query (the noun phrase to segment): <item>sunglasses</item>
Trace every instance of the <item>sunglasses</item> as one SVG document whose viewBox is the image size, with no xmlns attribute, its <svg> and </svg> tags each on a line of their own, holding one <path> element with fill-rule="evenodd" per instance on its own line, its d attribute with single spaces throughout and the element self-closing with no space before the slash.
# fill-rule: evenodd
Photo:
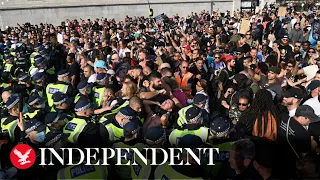
<svg viewBox="0 0 320 180">
<path fill-rule="evenodd" d="M 242 106 L 246 107 L 248 104 L 238 103 L 238 106 Z"/>
<path fill-rule="evenodd" d="M 300 48 L 302 46 L 296 45 L 295 46 L 295 47 L 299 47 Z"/>
<path fill-rule="evenodd" d="M 219 57 L 214 57 L 217 58 L 221 58 Z"/>
<path fill-rule="evenodd" d="M 294 66 L 289 65 L 286 67 L 291 68 Z"/>
<path fill-rule="evenodd" d="M 187 69 L 189 67 L 182 67 L 183 69 Z"/>
<path fill-rule="evenodd" d="M 235 54 L 239 55 L 243 54 L 238 52 Z"/>
<path fill-rule="evenodd" d="M 245 34 L 248 35 L 252 35 L 250 34 Z"/>
<path fill-rule="evenodd" d="M 314 53 L 314 51 L 310 51 L 307 53 Z"/>
</svg>

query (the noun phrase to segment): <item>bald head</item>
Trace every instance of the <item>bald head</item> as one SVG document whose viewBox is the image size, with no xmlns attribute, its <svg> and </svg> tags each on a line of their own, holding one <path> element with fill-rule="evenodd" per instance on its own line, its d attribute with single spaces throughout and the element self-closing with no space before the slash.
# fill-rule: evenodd
<svg viewBox="0 0 320 180">
<path fill-rule="evenodd" d="M 135 96 L 133 97 L 129 100 L 129 106 L 134 110 L 137 112 L 141 112 L 142 107 L 142 103 L 141 99 Z"/>
<path fill-rule="evenodd" d="M 11 97 L 11 93 L 8 91 L 4 91 L 2 94 L 2 100 L 5 104 L 10 97 Z"/>
</svg>

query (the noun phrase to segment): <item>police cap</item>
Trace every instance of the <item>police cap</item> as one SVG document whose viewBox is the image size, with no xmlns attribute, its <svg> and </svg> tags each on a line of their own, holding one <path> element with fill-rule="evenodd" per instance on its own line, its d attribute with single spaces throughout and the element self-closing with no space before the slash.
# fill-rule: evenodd
<svg viewBox="0 0 320 180">
<path fill-rule="evenodd" d="M 19 103 L 19 99 L 20 100 L 18 96 L 13 96 L 9 97 L 9 98 L 6 103 L 6 106 L 8 110 L 12 108 Z"/>
<path fill-rule="evenodd" d="M 79 99 L 75 106 L 75 110 L 76 112 L 80 112 L 90 108 L 94 108 L 97 106 L 94 104 L 90 103 L 88 99 L 86 98 L 80 98 L 80 101 Z"/>
<path fill-rule="evenodd" d="M 45 120 L 45 124 L 48 126 L 50 126 L 55 123 L 59 120 L 65 120 L 67 118 L 67 114 L 65 113 L 50 112 L 46 115 Z"/>
<path fill-rule="evenodd" d="M 204 144 L 203 143 L 202 139 L 199 136 L 188 134 L 184 136 L 180 138 L 179 138 L 177 145 L 180 148 L 197 148 L 202 147 L 200 146 Z"/>
<path fill-rule="evenodd" d="M 68 70 L 67 69 L 63 69 L 59 71 L 58 72 L 57 74 L 58 78 L 61 78 L 66 76 L 69 76 L 70 74 Z"/>
<path fill-rule="evenodd" d="M 137 120 L 137 115 L 136 111 L 133 110 L 130 106 L 126 106 L 126 107 L 121 108 L 119 112 L 118 111 L 118 115 L 131 121 L 133 121 Z"/>
<path fill-rule="evenodd" d="M 135 134 L 139 132 L 140 128 L 139 124 L 136 122 L 127 122 L 129 123 L 125 124 L 123 128 L 124 132 L 124 136 L 127 137 L 131 137 Z"/>
<path fill-rule="evenodd" d="M 62 140 L 62 141 L 69 137 L 70 133 L 64 133 L 60 131 L 54 130 L 52 131 L 51 131 L 47 133 L 46 134 L 45 139 L 43 143 L 46 145 L 44 146 L 50 147 L 54 146 L 58 141 Z"/>
<path fill-rule="evenodd" d="M 210 127 L 210 131 L 216 136 L 214 137 L 222 137 L 230 131 L 233 127 L 233 126 L 232 122 L 228 119 L 224 117 L 215 117 L 211 123 Z"/>
<path fill-rule="evenodd" d="M 25 72 L 21 72 L 18 78 L 18 80 L 22 82 L 26 82 L 30 80 L 30 79 L 29 75 Z"/>
<path fill-rule="evenodd" d="M 199 108 L 195 106 L 194 106 L 190 108 L 186 111 L 186 118 L 189 123 L 192 123 L 197 121 L 201 118 L 202 114 L 202 110 Z"/>
<path fill-rule="evenodd" d="M 86 89 L 88 86 L 88 82 L 86 81 L 82 81 L 77 85 L 77 89 L 80 90 Z"/>
<path fill-rule="evenodd" d="M 53 101 L 54 106 L 55 105 L 59 105 L 63 103 L 67 103 L 69 106 L 73 101 L 73 99 L 72 98 L 67 96 L 67 95 L 63 93 L 58 91 L 59 92 L 54 93 L 52 97 Z"/>
<path fill-rule="evenodd" d="M 208 98 L 206 95 L 198 93 L 198 94 L 195 95 L 193 99 L 193 103 L 197 105 L 202 104 L 204 104 Z"/>
<path fill-rule="evenodd" d="M 45 74 L 43 72 L 39 72 L 37 73 L 32 76 L 32 80 L 38 83 L 39 82 L 43 81 L 45 78 Z"/>
<path fill-rule="evenodd" d="M 33 94 L 33 95 L 29 97 L 27 103 L 31 106 L 37 103 L 40 104 L 44 101 L 44 99 L 38 95 L 37 94 Z"/>
<path fill-rule="evenodd" d="M 40 121 L 33 119 L 31 120 L 26 122 L 25 125 L 25 133 L 27 134 L 33 131 L 35 131 L 40 132 L 45 130 L 46 128 L 47 127 L 40 122 Z"/>
</svg>

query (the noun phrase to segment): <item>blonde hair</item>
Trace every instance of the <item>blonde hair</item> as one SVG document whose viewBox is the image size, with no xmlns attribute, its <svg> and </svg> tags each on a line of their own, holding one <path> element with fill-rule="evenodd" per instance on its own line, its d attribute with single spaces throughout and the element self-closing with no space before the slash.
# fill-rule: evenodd
<svg viewBox="0 0 320 180">
<path fill-rule="evenodd" d="M 123 84 L 123 88 L 124 86 L 125 88 L 126 95 L 124 96 L 128 96 L 130 98 L 136 95 L 137 91 L 137 85 L 134 83 L 128 83 L 124 82 Z"/>
</svg>

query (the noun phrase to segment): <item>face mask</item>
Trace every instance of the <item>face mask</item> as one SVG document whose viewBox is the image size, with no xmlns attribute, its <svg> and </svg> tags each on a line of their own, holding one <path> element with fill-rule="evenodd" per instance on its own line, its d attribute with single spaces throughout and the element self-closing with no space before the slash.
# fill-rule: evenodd
<svg viewBox="0 0 320 180">
<path fill-rule="evenodd" d="M 43 131 L 36 134 L 36 141 L 40 143 L 44 142 L 45 138 L 45 134 L 46 136 L 45 131 Z"/>
<path fill-rule="evenodd" d="M 90 89 L 86 91 L 88 92 L 86 93 L 91 94 L 92 90 Z"/>
<path fill-rule="evenodd" d="M 68 80 L 67 79 L 66 84 L 71 84 L 71 82 L 72 81 Z"/>
<path fill-rule="evenodd" d="M 44 109 L 45 108 L 45 104 L 42 104 L 41 107 L 41 109 Z"/>
<path fill-rule="evenodd" d="M 119 124 L 122 129 L 124 125 L 122 124 L 124 123 L 119 123 Z"/>
</svg>

